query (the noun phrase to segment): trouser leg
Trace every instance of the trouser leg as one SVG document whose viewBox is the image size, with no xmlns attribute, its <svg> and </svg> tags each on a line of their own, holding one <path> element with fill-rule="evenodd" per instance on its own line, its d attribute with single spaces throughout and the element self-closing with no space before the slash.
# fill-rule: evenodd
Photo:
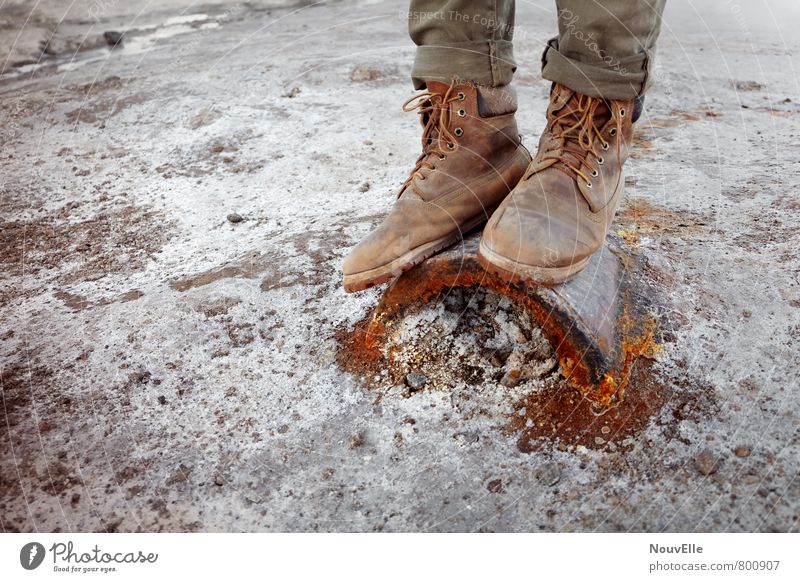
<svg viewBox="0 0 800 582">
<path fill-rule="evenodd" d="M 494 87 L 506 85 L 510 82 L 516 68 L 512 47 L 515 7 L 515 0 L 411 0 L 408 18 L 409 34 L 418 47 L 412 71 L 412 80 L 416 89 L 424 88 L 426 80 L 435 80 L 448 83 L 454 78 Z"/>
<path fill-rule="evenodd" d="M 582 94 L 609 99 L 627 100 L 644 94 L 651 82 L 650 73 L 653 61 L 656 40 L 659 34 L 665 0 L 557 0 L 559 36 L 549 41 L 542 57 L 542 74 L 544 78 L 556 82 Z"/>
</svg>

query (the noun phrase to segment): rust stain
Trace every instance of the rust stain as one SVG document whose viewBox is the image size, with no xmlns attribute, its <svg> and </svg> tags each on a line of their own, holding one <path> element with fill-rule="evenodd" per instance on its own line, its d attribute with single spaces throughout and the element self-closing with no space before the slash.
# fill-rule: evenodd
<svg viewBox="0 0 800 582">
<path fill-rule="evenodd" d="M 626 206 L 618 212 L 616 220 L 617 227 L 615 232 L 631 247 L 636 247 L 642 236 L 661 234 L 678 234 L 682 236 L 696 232 L 703 227 L 707 227 L 710 221 L 706 216 L 701 215 L 687 211 L 674 211 L 654 204 L 644 198 L 634 198 L 629 200 Z"/>
<path fill-rule="evenodd" d="M 624 452 L 632 447 L 652 421 L 663 428 L 665 438 L 669 440 L 683 440 L 679 429 L 680 423 L 688 418 L 698 418 L 716 407 L 712 387 L 698 386 L 693 390 L 680 390 L 671 384 L 661 382 L 654 370 L 652 360 L 639 359 L 633 361 L 628 379 L 629 388 L 624 399 L 600 416 L 596 414 L 591 403 L 577 390 L 568 386 L 556 385 L 529 394 L 517 405 L 524 410 L 524 414 L 514 414 L 509 417 L 508 433 L 517 435 L 517 447 L 521 452 L 530 453 L 551 449 L 554 445 L 561 450 L 574 450 L 581 447 L 609 452 Z"/>
</svg>

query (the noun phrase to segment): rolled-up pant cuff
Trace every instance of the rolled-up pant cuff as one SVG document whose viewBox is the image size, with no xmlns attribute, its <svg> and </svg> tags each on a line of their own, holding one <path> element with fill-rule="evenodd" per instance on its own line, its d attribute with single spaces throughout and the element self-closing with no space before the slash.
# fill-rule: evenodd
<svg viewBox="0 0 800 582">
<path fill-rule="evenodd" d="M 418 46 L 412 72 L 412 81 L 416 89 L 424 89 L 426 80 L 449 82 L 454 78 L 464 81 L 471 81 L 477 84 L 489 86 L 501 86 L 509 84 L 516 69 L 511 42 L 502 40 L 482 40 L 442 45 L 428 45 Z"/>
<path fill-rule="evenodd" d="M 552 38 L 547 44 L 542 57 L 542 74 L 543 78 L 563 85 L 581 94 L 608 99 L 628 100 L 644 94 L 651 82 L 648 66 L 652 59 L 652 51 L 646 50 L 641 53 L 621 59 L 605 54 L 599 49 L 596 62 L 583 62 L 567 56 L 559 51 L 557 38 Z"/>
</svg>

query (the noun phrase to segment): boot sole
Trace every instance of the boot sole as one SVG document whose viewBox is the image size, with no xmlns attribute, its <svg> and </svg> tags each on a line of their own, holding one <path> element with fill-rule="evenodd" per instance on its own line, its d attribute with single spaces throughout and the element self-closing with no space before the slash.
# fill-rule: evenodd
<svg viewBox="0 0 800 582">
<path fill-rule="evenodd" d="M 463 239 L 468 233 L 487 221 L 496 209 L 496 207 L 468 222 L 459 230 L 444 237 L 423 244 L 411 250 L 388 264 L 366 271 L 350 275 L 344 275 L 343 280 L 344 291 L 351 293 L 364 290 L 379 284 L 387 282 L 397 277 L 431 257 Z"/>
<path fill-rule="evenodd" d="M 552 286 L 564 283 L 579 273 L 587 264 L 591 256 L 587 257 L 576 263 L 562 267 L 539 267 L 518 262 L 498 254 L 488 249 L 481 240 L 478 248 L 477 257 L 479 264 L 489 272 L 498 276 L 503 280 L 514 283 L 520 282 L 525 283 L 531 283 L 546 286 Z"/>
</svg>

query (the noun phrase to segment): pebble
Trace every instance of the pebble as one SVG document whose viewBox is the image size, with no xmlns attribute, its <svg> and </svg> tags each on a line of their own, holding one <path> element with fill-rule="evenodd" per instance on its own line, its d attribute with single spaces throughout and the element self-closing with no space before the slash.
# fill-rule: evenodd
<svg viewBox="0 0 800 582">
<path fill-rule="evenodd" d="M 221 475 L 218 474 L 214 476 L 214 484 L 217 486 L 222 486 L 224 485 L 224 481 Z"/>
<path fill-rule="evenodd" d="M 735 455 L 740 458 L 744 458 L 749 456 L 751 452 L 750 448 L 745 446 L 738 446 L 734 451 Z"/>
<path fill-rule="evenodd" d="M 359 66 L 352 70 L 350 76 L 351 80 L 355 82 L 374 81 L 384 76 L 382 72 L 379 68 Z"/>
<path fill-rule="evenodd" d="M 227 215 L 227 220 L 232 223 L 239 223 L 243 221 L 243 220 L 242 216 L 236 213 L 232 213 Z"/>
<path fill-rule="evenodd" d="M 605 435 L 609 434 L 611 431 L 610 427 L 606 426 L 603 426 L 601 429 L 601 433 Z"/>
<path fill-rule="evenodd" d="M 133 372 L 129 374 L 129 381 L 134 384 L 145 384 L 149 382 L 151 377 L 151 372 Z"/>
<path fill-rule="evenodd" d="M 694 458 L 694 466 L 699 473 L 703 475 L 708 475 L 714 473 L 717 468 L 717 460 L 713 453 L 709 449 L 705 449 Z"/>
<path fill-rule="evenodd" d="M 369 182 L 363 182 L 359 187 L 359 191 L 363 193 L 368 191 L 369 190 L 371 186 Z"/>
<path fill-rule="evenodd" d="M 538 467 L 535 472 L 535 479 L 541 484 L 547 486 L 552 486 L 559 482 L 561 474 L 560 466 L 554 462 L 548 462 Z"/>
<path fill-rule="evenodd" d="M 506 387 L 511 388 L 516 387 L 521 381 L 521 375 L 520 371 L 516 369 L 513 369 L 506 372 L 500 380 L 500 384 Z"/>
<path fill-rule="evenodd" d="M 106 31 L 103 35 L 105 40 L 107 44 L 111 46 L 115 46 L 120 45 L 124 37 L 124 32 L 114 31 Z"/>
<path fill-rule="evenodd" d="M 351 437 L 349 444 L 349 449 L 354 449 L 360 447 L 364 441 L 363 436 L 360 432 Z"/>
<path fill-rule="evenodd" d="M 408 387 L 413 391 L 418 391 L 423 389 L 426 384 L 428 380 L 424 374 L 417 372 L 411 372 L 407 374 L 405 380 Z"/>
</svg>

